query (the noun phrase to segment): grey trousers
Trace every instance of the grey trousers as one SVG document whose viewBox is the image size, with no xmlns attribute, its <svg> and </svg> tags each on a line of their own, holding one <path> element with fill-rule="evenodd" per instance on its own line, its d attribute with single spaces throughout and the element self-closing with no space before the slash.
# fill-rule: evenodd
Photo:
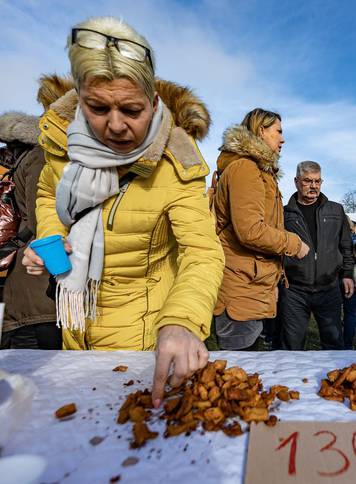
<svg viewBox="0 0 356 484">
<path fill-rule="evenodd" d="M 263 324 L 262 320 L 238 321 L 230 318 L 225 310 L 221 315 L 215 317 L 215 324 L 218 343 L 221 350 L 239 350 L 251 347 L 257 340 L 263 329 Z"/>
</svg>

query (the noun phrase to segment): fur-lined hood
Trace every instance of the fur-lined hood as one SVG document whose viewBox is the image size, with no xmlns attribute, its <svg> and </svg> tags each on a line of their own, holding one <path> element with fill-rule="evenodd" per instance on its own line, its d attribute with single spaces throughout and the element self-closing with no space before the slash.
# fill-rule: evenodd
<svg viewBox="0 0 356 484">
<path fill-rule="evenodd" d="M 279 170 L 278 164 L 279 154 L 275 152 L 260 138 L 251 133 L 245 126 L 238 125 L 234 125 L 224 131 L 223 138 L 223 144 L 220 149 L 222 153 L 219 158 L 218 168 L 221 173 L 224 170 L 228 164 L 232 161 L 231 156 L 224 156 L 224 152 L 234 153 L 242 157 L 247 157 L 253 159 L 256 163 L 261 171 L 268 172 L 275 175 Z"/>
<path fill-rule="evenodd" d="M 35 145 L 39 142 L 37 140 L 40 133 L 39 124 L 39 117 L 25 114 L 26 113 L 13 111 L 0 115 L 0 141 L 5 143 L 16 142 L 20 142 L 29 145 Z"/>
<path fill-rule="evenodd" d="M 195 139 L 201 140 L 207 135 L 211 122 L 210 114 L 204 104 L 190 89 L 178 85 L 172 82 L 156 79 L 156 89 L 163 102 L 171 112 L 176 126 L 180 127 Z M 56 76 L 44 76 L 41 80 L 41 85 L 40 90 L 47 93 L 50 92 L 55 100 L 57 91 L 63 94 L 63 90 L 67 89 L 67 92 L 50 104 L 50 108 L 63 119 L 69 122 L 73 121 L 78 101 L 77 91 L 73 88 L 74 84 L 69 82 L 67 78 L 63 78 L 61 84 L 61 79 Z"/>
</svg>

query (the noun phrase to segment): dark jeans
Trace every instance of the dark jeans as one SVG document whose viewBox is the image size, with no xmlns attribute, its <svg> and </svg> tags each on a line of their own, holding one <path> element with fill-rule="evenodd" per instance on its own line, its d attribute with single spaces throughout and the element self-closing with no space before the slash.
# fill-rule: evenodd
<svg viewBox="0 0 356 484">
<path fill-rule="evenodd" d="M 351 298 L 347 298 L 343 297 L 344 321 L 343 320 L 344 326 L 344 339 L 345 349 L 349 350 L 353 349 L 353 342 L 355 334 L 356 328 L 356 292 Z"/>
<path fill-rule="evenodd" d="M 328 290 L 314 292 L 310 292 L 298 287 L 280 288 L 279 298 L 280 338 L 280 348 L 288 350 L 304 350 L 307 328 L 311 314 L 312 312 L 318 325 L 321 343 L 323 349 L 336 350 L 344 349 L 341 320 L 341 309 L 342 299 L 339 286 L 338 285 Z"/>
<path fill-rule="evenodd" d="M 54 350 L 62 349 L 62 329 L 57 327 L 55 322 L 47 322 L 23 326 L 11 331 L 2 333 L 1 344 L 1 349 L 33 349 Z"/>
</svg>

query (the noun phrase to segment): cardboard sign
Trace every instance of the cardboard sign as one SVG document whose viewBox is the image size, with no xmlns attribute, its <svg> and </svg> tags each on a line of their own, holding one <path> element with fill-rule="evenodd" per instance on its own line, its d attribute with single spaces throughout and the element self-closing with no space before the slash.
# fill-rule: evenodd
<svg viewBox="0 0 356 484">
<path fill-rule="evenodd" d="M 314 484 L 325 483 L 346 484 L 356 483 L 356 422 L 278 422 L 275 427 L 268 427 L 262 423 L 251 425 L 248 452 L 248 457 L 245 484 Z"/>
</svg>

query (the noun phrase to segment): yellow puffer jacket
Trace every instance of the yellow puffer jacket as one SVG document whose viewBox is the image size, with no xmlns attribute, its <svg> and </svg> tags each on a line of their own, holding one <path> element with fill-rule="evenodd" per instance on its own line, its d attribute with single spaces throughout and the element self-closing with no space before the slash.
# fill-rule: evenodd
<svg viewBox="0 0 356 484">
<path fill-rule="evenodd" d="M 209 212 L 205 189 L 205 177 L 209 170 L 189 132 L 201 137 L 207 129 L 208 115 L 204 107 L 188 90 L 160 82 L 166 105 L 180 110 L 173 113 L 165 106 L 161 130 L 143 159 L 138 160 L 130 169 L 138 175 L 131 182 L 118 207 L 114 209 L 115 197 L 108 199 L 103 206 L 105 252 L 104 265 L 97 303 L 97 317 L 95 321 L 87 320 L 85 333 L 64 330 L 64 349 L 102 349 L 149 350 L 154 348 L 158 329 L 166 325 L 175 324 L 186 327 L 203 340 L 209 335 L 211 318 L 222 276 L 224 256 L 214 228 L 214 220 Z M 70 91 L 51 106 L 40 122 L 40 142 L 44 148 L 47 162 L 41 174 L 38 188 L 37 211 L 37 238 L 56 234 L 67 235 L 67 231 L 58 218 L 55 207 L 55 190 L 67 161 L 66 129 L 74 114 L 77 98 L 74 91 Z M 178 120 L 185 130 L 175 124 Z"/>
</svg>

